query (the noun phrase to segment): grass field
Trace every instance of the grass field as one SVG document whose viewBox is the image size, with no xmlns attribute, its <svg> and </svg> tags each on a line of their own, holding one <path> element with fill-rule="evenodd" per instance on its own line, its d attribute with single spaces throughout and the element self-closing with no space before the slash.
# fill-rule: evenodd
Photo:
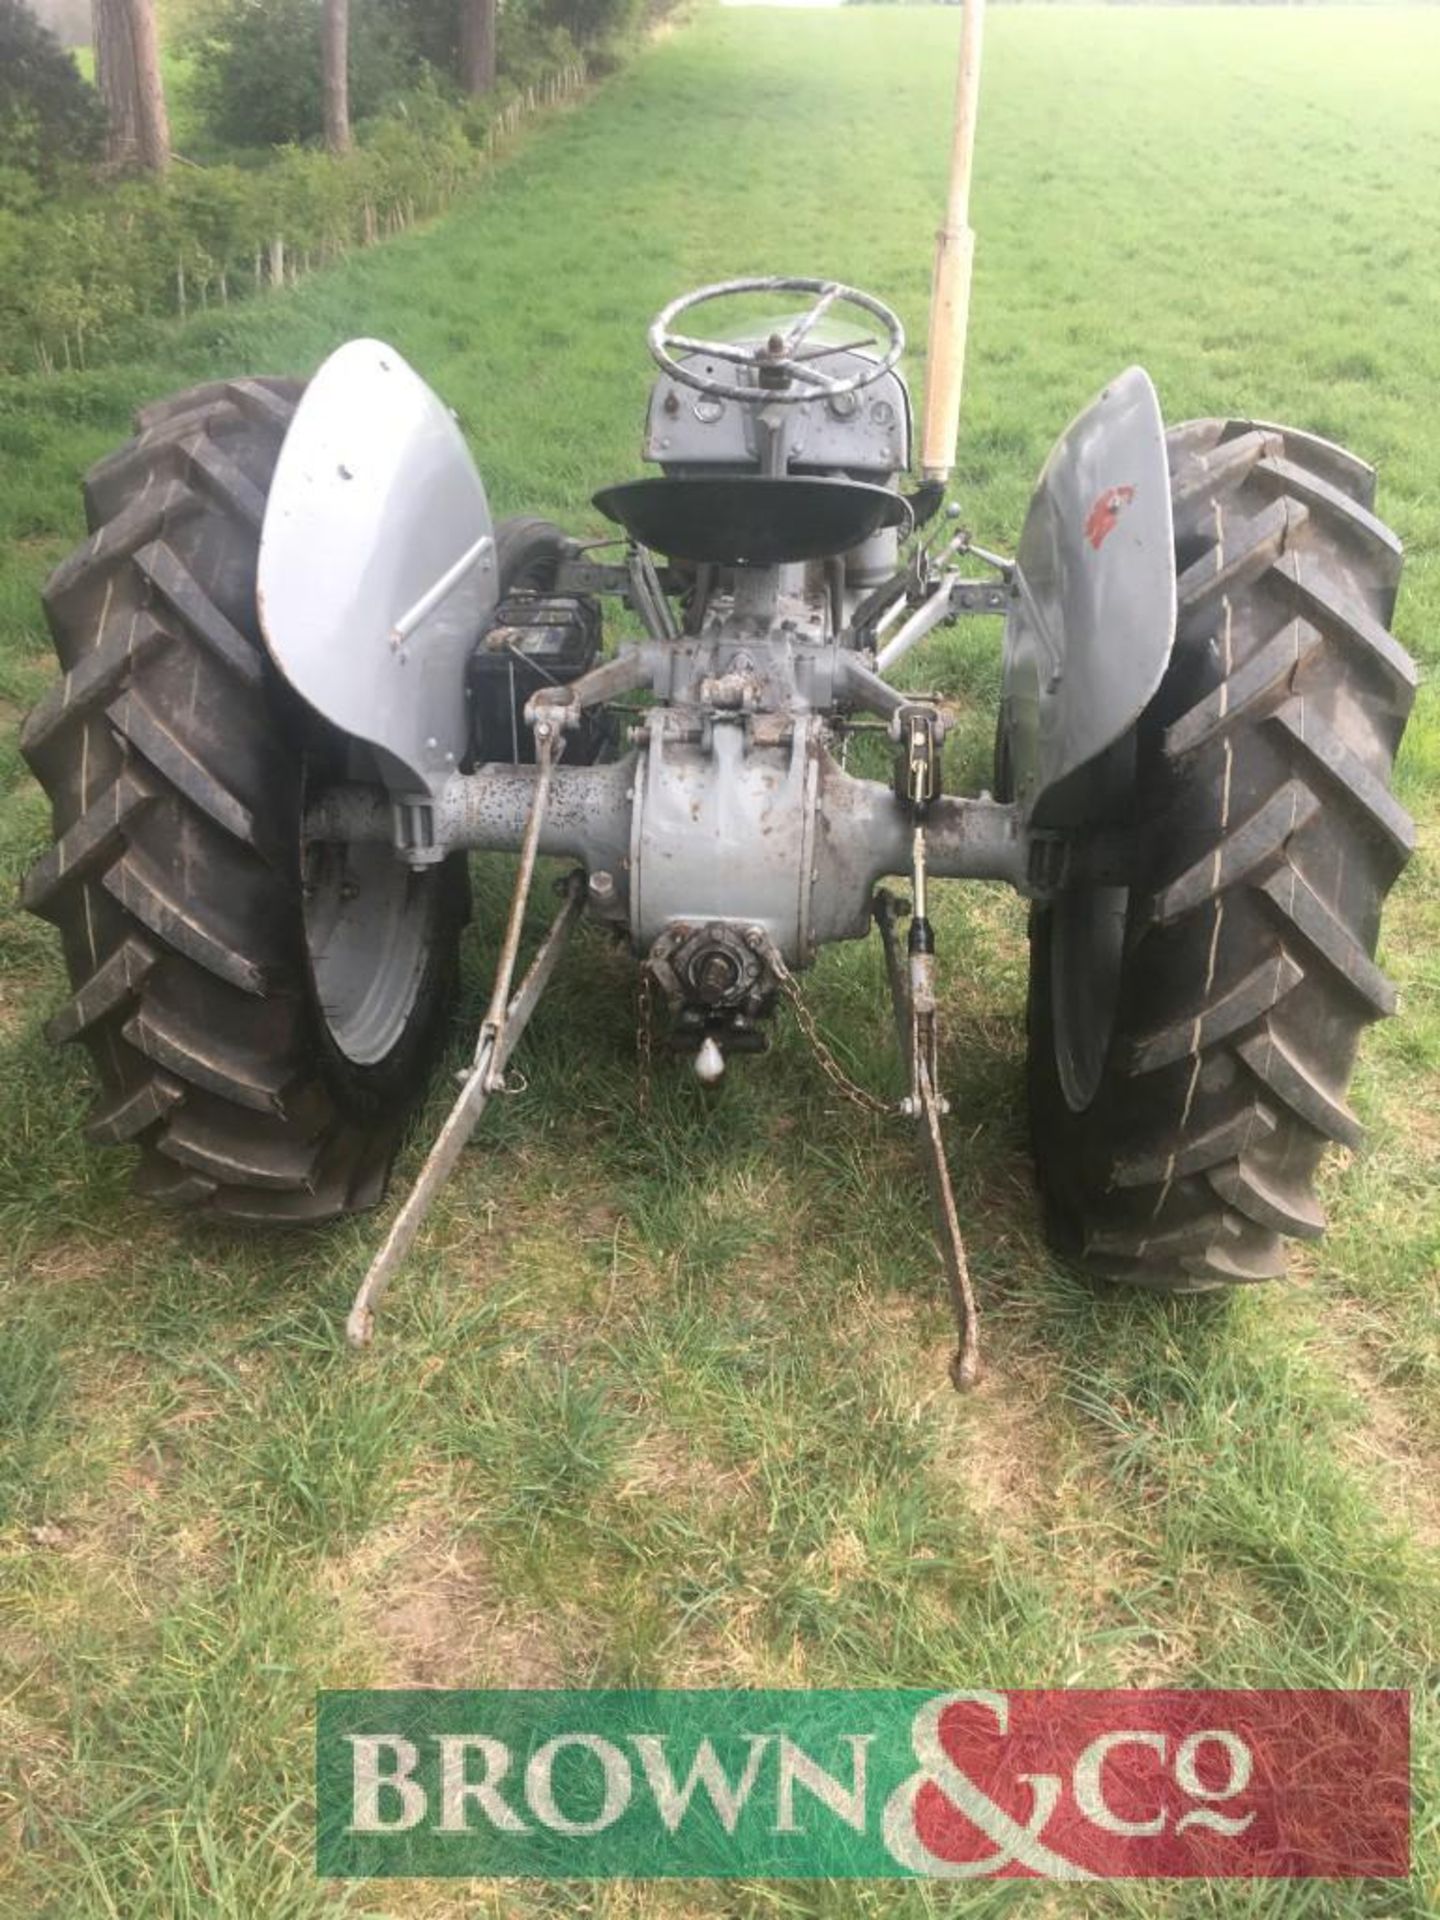
<svg viewBox="0 0 1440 1920">
<path fill-rule="evenodd" d="M 711 1098 L 677 1070 L 636 1114 L 631 975 L 607 946 L 587 941 L 524 1048 L 528 1090 L 499 1111 L 451 1187 L 371 1354 L 347 1354 L 338 1328 L 383 1221 L 292 1241 L 228 1241 L 169 1223 L 128 1198 L 124 1159 L 85 1147 L 83 1063 L 48 1053 L 39 1026 L 63 988 L 50 930 L 13 914 L 0 927 L 0 1234 L 0 1914 L 282 1920 L 337 1910 L 409 1916 L 992 1914 L 1422 1916 L 1440 1908 L 1435 1676 L 1440 1648 L 1440 1198 L 1440 885 L 1425 853 L 1395 895 L 1380 958 L 1404 992 L 1402 1017 L 1369 1034 L 1354 1094 L 1369 1143 L 1326 1176 L 1332 1232 L 1281 1284 L 1221 1304 L 1101 1297 L 1051 1263 L 1040 1242 L 1020 1114 L 1024 920 L 1016 902 L 954 889 L 944 913 L 946 1080 L 959 1105 L 954 1166 L 988 1333 L 989 1381 L 963 1402 L 945 1384 L 949 1339 L 916 1166 L 900 1132 L 836 1104 L 793 1029 Z M 410 1683 L 1407 1685 L 1416 1689 L 1416 1871 L 1409 1885 L 1158 1886 L 1079 1892 L 820 1886 L 318 1887 L 309 1865 L 311 1707 L 318 1686 Z M 1113 371 L 1143 359 L 1172 419 L 1237 410 L 1317 428 L 1379 462 L 1382 508 L 1411 549 L 1399 634 L 1432 667 L 1440 619 L 1439 14 L 1414 11 L 1024 10 L 991 16 L 975 217 L 981 239 L 960 483 L 970 523 L 1005 547 L 1052 436 Z M 955 12 L 712 13 L 666 38 L 580 112 L 546 124 L 452 216 L 281 297 L 178 327 L 150 362 L 0 386 L 0 673 L 5 891 L 47 842 L 47 812 L 13 745 L 18 719 L 52 672 L 35 589 L 81 531 L 77 475 L 125 434 L 131 403 L 224 371 L 304 369 L 356 331 L 390 337 L 461 411 L 497 505 L 595 527 L 591 488 L 635 471 L 649 315 L 676 290 L 729 272 L 830 272 L 892 298 L 919 341 L 945 157 Z M 873 949 L 828 953 L 807 992 L 861 1074 L 881 1079 L 890 1033 Z M 963 704 L 968 771 L 979 784 L 998 680 L 992 632 L 940 640 L 923 674 Z M 1424 689 L 1398 775 L 1429 848 L 1440 811 L 1440 718 Z M 478 1015 L 494 914 L 473 945 L 466 1018 Z"/>
</svg>

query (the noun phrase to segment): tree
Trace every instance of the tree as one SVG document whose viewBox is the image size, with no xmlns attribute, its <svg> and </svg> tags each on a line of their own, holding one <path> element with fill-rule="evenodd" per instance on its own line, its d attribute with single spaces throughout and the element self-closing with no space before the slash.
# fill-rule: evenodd
<svg viewBox="0 0 1440 1920">
<path fill-rule="evenodd" d="M 108 126 L 106 151 L 108 163 L 117 168 L 138 168 L 157 173 L 165 171 L 170 159 L 169 127 L 160 69 L 154 0 L 93 0 L 96 80 L 106 110 Z"/>
<path fill-rule="evenodd" d="M 324 0 L 322 28 L 322 84 L 325 143 L 329 152 L 339 154 L 348 151 L 351 143 L 348 91 L 349 0 Z"/>
<path fill-rule="evenodd" d="M 493 89 L 496 77 L 496 0 L 460 0 L 460 80 L 465 91 L 473 96 L 486 94 Z"/>
<path fill-rule="evenodd" d="M 327 132 L 323 54 L 327 43 L 326 0 L 189 0 L 179 43 L 190 57 L 193 95 L 215 136 L 228 145 L 252 147 L 323 140 Z M 395 0 L 348 0 L 345 41 L 347 116 L 352 123 L 380 113 L 416 80 L 420 61 L 408 38 L 410 7 Z M 452 15 L 455 0 L 444 0 Z"/>
<path fill-rule="evenodd" d="M 83 164 L 98 156 L 103 138 L 103 116 L 96 93 L 81 79 L 74 62 L 55 36 L 42 25 L 20 0 L 0 0 L 0 204 L 16 192 L 54 188 L 70 164 Z"/>
</svg>

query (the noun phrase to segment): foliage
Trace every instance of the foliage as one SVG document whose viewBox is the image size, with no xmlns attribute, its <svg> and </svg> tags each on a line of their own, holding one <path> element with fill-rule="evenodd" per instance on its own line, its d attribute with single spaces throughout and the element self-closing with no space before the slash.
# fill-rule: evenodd
<svg viewBox="0 0 1440 1920">
<path fill-rule="evenodd" d="M 542 85 L 547 76 L 582 63 L 582 55 L 575 40 L 561 27 L 547 26 L 517 10 L 502 11 L 498 21 L 497 64 L 500 85 L 524 92 Z M 593 52 L 583 58 L 586 71 L 598 75 L 601 65 Z M 486 100 L 470 103 L 484 112 Z"/>
<path fill-rule="evenodd" d="M 453 75 L 457 69 L 459 42 L 460 0 L 390 0 L 390 9 L 395 18 L 397 27 L 416 56 L 433 67 L 438 74 Z"/>
<path fill-rule="evenodd" d="M 525 99 L 509 84 L 491 102 L 457 104 L 428 82 L 402 96 L 391 114 L 359 126 L 356 148 L 341 159 L 312 148 L 285 147 L 263 167 L 176 168 L 162 181 L 127 181 L 98 192 L 62 196 L 45 204 L 42 218 L 0 206 L 0 370 L 87 363 L 97 342 L 114 340 L 141 320 L 294 281 L 304 272 L 437 213 L 483 167 L 495 114 L 512 124 Z M 549 37 L 550 57 L 537 59 L 526 86 L 578 76 L 577 56 L 567 40 Z"/>
<path fill-rule="evenodd" d="M 205 0 L 191 13 L 179 42 L 193 57 L 195 96 L 216 138 L 235 145 L 280 145 L 318 139 L 323 131 L 321 72 L 321 0 Z M 418 57 L 393 7 L 384 0 L 353 0 L 350 10 L 349 67 L 351 113 L 356 120 L 378 112 L 417 77 Z"/>
<path fill-rule="evenodd" d="M 51 188 L 70 167 L 98 156 L 103 140 L 103 113 L 96 93 L 81 78 L 74 63 L 57 38 L 39 23 L 22 0 L 0 0 L 0 207 L 28 203 L 37 188 Z"/>
<path fill-rule="evenodd" d="M 356 0 L 351 92 L 358 144 L 340 160 L 302 145 L 303 136 L 319 129 L 318 0 L 191 0 L 175 26 L 185 48 L 185 102 L 209 115 L 209 136 L 247 143 L 218 148 L 221 164 L 177 167 L 164 180 L 120 182 L 97 192 L 72 170 L 42 179 L 0 164 L 0 370 L 80 365 L 148 320 L 278 285 L 437 212 L 483 165 L 496 132 L 510 132 L 523 112 L 580 82 L 586 64 L 568 33 L 515 6 L 500 19 L 498 87 L 482 100 L 463 100 L 418 50 L 441 53 L 452 10 L 437 0 Z M 264 165 L 245 164 L 258 131 L 270 145 Z M 84 86 L 62 54 L 72 87 Z"/>
<path fill-rule="evenodd" d="M 527 0 L 520 10 L 523 17 L 545 26 L 566 31 L 581 45 L 596 45 L 623 35 L 635 26 L 645 7 L 645 0 Z M 507 17 L 502 13 L 502 28 Z"/>
<path fill-rule="evenodd" d="M 192 0 L 175 41 L 194 61 L 196 101 L 216 139 L 235 146 L 277 145 L 318 140 L 323 128 L 319 25 L 322 0 Z M 392 107 L 408 88 L 421 83 L 453 88 L 457 62 L 459 9 L 456 0 L 352 0 L 350 15 L 350 103 L 357 121 Z M 521 0 L 501 10 L 498 26 L 498 71 L 524 88 L 558 66 L 575 46 L 595 47 L 624 34 L 634 25 L 646 0 Z"/>
</svg>

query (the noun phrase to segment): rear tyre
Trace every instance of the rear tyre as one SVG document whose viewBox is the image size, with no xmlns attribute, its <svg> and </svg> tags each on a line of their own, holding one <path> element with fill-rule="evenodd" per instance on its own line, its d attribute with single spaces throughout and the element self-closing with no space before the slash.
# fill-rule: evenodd
<svg viewBox="0 0 1440 1920">
<path fill-rule="evenodd" d="M 1180 426 L 1168 436 L 1179 576 L 1178 638 L 1167 676 L 1132 738 L 1136 824 L 1153 823 L 1137 886 L 1076 888 L 1032 915 L 1028 1094 L 1034 1154 L 1052 1243 L 1095 1274 L 1179 1293 L 1270 1278 L 1283 1272 L 1286 1237 L 1316 1238 L 1326 1225 L 1313 1183 L 1326 1144 L 1361 1137 L 1344 1097 L 1363 1026 L 1394 1010 L 1395 992 L 1373 963 L 1382 902 L 1414 845 L 1413 824 L 1389 792 L 1390 770 L 1417 683 L 1413 664 L 1388 632 L 1402 560 L 1397 538 L 1372 515 L 1373 473 L 1326 442 L 1245 421 Z"/>
<path fill-rule="evenodd" d="M 87 1132 L 96 1143 L 140 1148 L 137 1189 L 158 1201 L 251 1221 L 316 1222 L 373 1204 L 381 1195 L 400 1128 L 424 1088 L 445 1027 L 467 897 L 463 861 L 415 876 L 382 849 L 301 846 L 305 786 L 365 774 L 364 750 L 314 719 L 278 680 L 260 639 L 255 590 L 257 546 L 270 477 L 302 383 L 245 379 L 199 388 L 142 411 L 136 438 L 93 470 L 85 486 L 91 539 L 55 571 L 44 602 L 64 676 L 27 720 L 21 746 L 52 802 L 56 842 L 25 880 L 23 903 L 58 927 L 74 994 L 46 1028 L 54 1042 L 84 1041 L 103 1088 Z"/>
</svg>

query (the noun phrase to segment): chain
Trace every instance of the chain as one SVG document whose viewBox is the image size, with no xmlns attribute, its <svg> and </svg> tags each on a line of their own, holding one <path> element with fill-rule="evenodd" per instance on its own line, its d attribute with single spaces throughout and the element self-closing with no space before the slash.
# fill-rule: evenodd
<svg viewBox="0 0 1440 1920">
<path fill-rule="evenodd" d="M 779 952 L 759 927 L 748 930 L 746 942 L 764 957 L 782 993 L 790 1004 L 803 1034 L 808 1041 L 823 1072 L 844 1098 L 866 1111 L 880 1115 L 888 1115 L 894 1110 L 890 1104 L 879 1099 L 848 1076 L 820 1034 L 812 1014 L 801 994 L 799 986 Z"/>
<path fill-rule="evenodd" d="M 895 1108 L 852 1081 L 822 1037 L 794 977 L 762 929 L 753 928 L 746 935 L 747 944 L 762 955 L 812 1049 L 822 1071 L 844 1098 L 868 1112 L 889 1116 Z M 642 1116 L 650 1112 L 653 1078 L 653 981 L 648 969 L 642 966 L 638 977 L 636 1038 L 638 1065 L 637 1105 Z"/>
</svg>

